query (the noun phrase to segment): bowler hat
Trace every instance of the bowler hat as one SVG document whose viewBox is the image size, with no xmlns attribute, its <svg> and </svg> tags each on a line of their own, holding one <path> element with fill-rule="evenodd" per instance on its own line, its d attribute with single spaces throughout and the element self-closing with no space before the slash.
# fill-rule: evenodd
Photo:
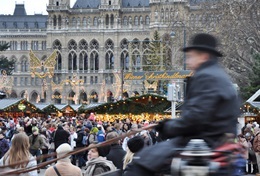
<svg viewBox="0 0 260 176">
<path fill-rule="evenodd" d="M 218 57 L 222 57 L 224 55 L 216 49 L 218 43 L 217 39 L 213 36 L 209 34 L 204 33 L 200 33 L 193 36 L 190 42 L 190 45 L 182 49 L 183 52 L 187 52 L 191 50 L 195 50 L 204 51 L 212 54 Z"/>
</svg>

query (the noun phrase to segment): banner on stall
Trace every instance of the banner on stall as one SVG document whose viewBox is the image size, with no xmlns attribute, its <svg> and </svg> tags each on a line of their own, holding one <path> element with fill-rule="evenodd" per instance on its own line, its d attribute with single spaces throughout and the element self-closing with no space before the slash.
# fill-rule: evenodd
<svg viewBox="0 0 260 176">
<path fill-rule="evenodd" d="M 124 73 L 124 80 L 163 80 L 180 79 L 184 79 L 193 75 L 193 72 L 188 70 L 184 70 L 180 71 L 169 71 L 161 72 L 163 71 L 153 72 L 132 72 Z"/>
</svg>

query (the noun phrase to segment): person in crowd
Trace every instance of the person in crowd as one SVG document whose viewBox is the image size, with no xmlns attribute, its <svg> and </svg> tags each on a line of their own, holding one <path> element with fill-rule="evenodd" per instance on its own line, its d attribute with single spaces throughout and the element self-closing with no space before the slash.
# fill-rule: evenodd
<svg viewBox="0 0 260 176">
<path fill-rule="evenodd" d="M 43 140 L 43 144 L 41 148 L 42 152 L 42 156 L 43 155 L 49 154 L 48 153 L 50 146 L 49 141 L 47 137 L 47 130 L 46 128 L 42 128 L 41 131 L 40 136 Z M 42 161 L 42 162 L 46 162 L 47 158 L 44 158 Z"/>
<path fill-rule="evenodd" d="M 48 168 L 45 172 L 45 176 L 82 176 L 82 172 L 80 168 L 76 166 L 75 166 L 71 163 L 70 156 L 68 156 L 66 157 L 61 159 L 57 161 L 57 163 L 53 166 Z M 58 159 L 60 157 L 62 157 L 72 151 L 72 149 L 70 145 L 66 143 L 60 144 L 56 151 Z"/>
<path fill-rule="evenodd" d="M 140 151 L 144 147 L 145 143 L 144 138 L 140 136 L 136 136 L 128 140 L 127 145 L 128 147 L 127 152 L 124 158 L 123 163 L 123 169 L 125 169 L 128 164 L 131 163 L 135 154 L 136 153 Z"/>
<path fill-rule="evenodd" d="M 257 162 L 258 170 L 258 174 L 260 170 L 260 131 L 259 127 L 255 129 L 255 135 L 253 143 L 253 148 L 255 152 Z"/>
<path fill-rule="evenodd" d="M 7 138 L 10 142 L 12 138 L 15 133 L 15 129 L 16 131 L 14 122 L 9 122 L 9 128 L 7 132 L 6 133 L 6 140 Z"/>
<path fill-rule="evenodd" d="M 122 171 L 123 169 L 123 160 L 126 153 L 122 148 L 122 147 L 123 146 L 119 145 L 119 141 L 116 142 L 112 144 L 111 145 L 110 150 L 108 155 L 106 156 L 107 160 L 112 161 L 115 166 Z M 106 140 L 109 140 L 117 137 L 120 135 L 116 132 L 112 132 L 110 133 L 106 136 Z"/>
<path fill-rule="evenodd" d="M 9 149 L 9 143 L 7 139 L 5 139 L 5 135 L 2 130 L 0 133 L 0 160 L 2 158 Z"/>
<path fill-rule="evenodd" d="M 253 145 L 253 137 L 251 133 L 247 132 L 245 136 L 246 140 L 248 144 L 248 158 L 247 162 L 248 160 L 247 169 L 248 167 L 247 172 L 249 174 L 256 174 L 257 170 L 256 165 L 257 167 L 256 160 L 256 156 L 254 151 L 253 148 L 252 143 Z M 252 170 L 253 167 L 253 172 Z"/>
<path fill-rule="evenodd" d="M 33 134 L 29 136 L 30 150 L 30 154 L 31 152 L 32 156 L 36 156 L 37 157 L 41 155 L 41 148 L 48 145 L 43 141 L 43 139 L 39 134 L 39 129 L 37 127 L 33 127 L 32 132 Z M 37 164 L 39 164 L 39 160 L 37 160 Z M 38 170 L 38 174 L 40 171 L 41 170 Z"/>
<path fill-rule="evenodd" d="M 96 142 L 97 142 L 97 134 L 99 131 L 97 127 L 93 127 L 90 132 L 88 138 L 88 144 L 92 144 Z"/>
<path fill-rule="evenodd" d="M 82 140 L 83 142 L 83 137 L 85 136 L 84 129 L 83 131 L 82 126 L 78 125 L 80 126 L 77 126 L 77 138 L 73 140 L 76 142 L 76 148 L 83 148 L 84 146 Z M 76 157 L 77 157 L 78 161 L 78 167 L 82 168 L 82 167 L 86 165 L 86 161 L 84 159 L 84 152 L 80 152 L 82 153 L 78 153 Z"/>
<path fill-rule="evenodd" d="M 18 169 L 27 168 L 33 167 L 37 165 L 37 163 L 33 156 L 30 154 L 29 149 L 30 145 L 29 141 L 29 137 L 25 134 L 24 133 L 20 133 L 16 135 L 15 136 L 12 141 L 12 145 L 10 149 L 7 152 L 1 159 L 0 162 L 0 166 L 2 166 L 14 164 L 20 161 L 25 161 L 27 160 L 28 162 L 21 163 L 11 167 L 12 168 L 8 168 L 0 169 L 1 172 L 9 171 L 14 169 Z M 24 176 L 38 176 L 37 171 L 35 170 L 21 175 Z"/>
<path fill-rule="evenodd" d="M 127 167 L 124 176 L 152 176 L 159 172 L 163 172 L 167 167 L 167 171 L 170 171 L 170 165 L 167 161 L 173 157 L 175 153 L 173 151 L 174 149 L 186 146 L 190 140 L 199 138 L 204 140 L 210 148 L 215 148 L 219 146 L 219 141 L 224 138 L 225 133 L 236 134 L 237 117 L 239 116 L 239 97 L 230 79 L 218 62 L 218 57 L 224 56 L 217 49 L 218 41 L 214 36 L 204 33 L 194 35 L 191 39 L 190 45 L 182 49 L 187 55 L 186 63 L 189 69 L 194 73 L 188 81 L 186 98 L 182 108 L 182 118 L 166 119 L 162 121 L 156 126 L 156 130 L 163 136 L 169 140 L 147 147 L 138 153 L 131 163 Z"/>
<path fill-rule="evenodd" d="M 88 155 L 88 161 L 86 164 L 86 168 L 84 172 L 84 175 L 90 176 L 94 176 L 107 172 L 111 171 L 115 171 L 116 169 L 116 168 L 112 162 L 107 160 L 104 157 L 100 156 L 100 152 L 98 148 L 95 148 L 95 145 L 91 143 L 89 147 L 93 147 L 89 150 Z"/>
<path fill-rule="evenodd" d="M 70 145 L 73 150 L 76 146 L 76 142 L 75 139 L 77 139 L 78 135 L 77 137 L 76 128 L 74 127 L 70 127 Z M 71 157 L 71 161 L 73 165 L 76 165 L 76 155 L 72 155 Z"/>
<path fill-rule="evenodd" d="M 64 130 L 62 126 L 63 125 L 58 125 L 58 126 L 57 130 L 53 133 L 53 137 L 55 150 L 56 152 L 56 150 L 61 144 L 65 143 L 69 143 L 69 136 L 70 136 L 69 132 Z"/>
<path fill-rule="evenodd" d="M 24 120 L 24 129 L 27 135 L 30 136 L 32 133 L 32 119 L 31 119 L 28 117 L 27 116 Z"/>
<path fill-rule="evenodd" d="M 130 129 L 128 124 L 124 123 L 122 129 L 122 133 L 127 133 Z"/>
<path fill-rule="evenodd" d="M 105 135 L 104 130 L 102 125 L 98 124 L 97 127 L 99 131 L 98 131 L 97 135 L 97 139 L 98 143 L 104 142 L 105 140 Z"/>
</svg>

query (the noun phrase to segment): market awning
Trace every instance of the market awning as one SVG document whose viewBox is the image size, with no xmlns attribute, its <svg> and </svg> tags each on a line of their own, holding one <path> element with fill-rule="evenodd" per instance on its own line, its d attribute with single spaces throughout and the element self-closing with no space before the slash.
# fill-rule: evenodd
<svg viewBox="0 0 260 176">
<path fill-rule="evenodd" d="M 80 104 L 78 105 L 70 105 L 74 110 L 75 111 L 79 112 L 77 111 L 84 105 Z"/>
<path fill-rule="evenodd" d="M 59 111 L 59 109 L 55 106 L 52 104 L 35 104 L 36 107 L 42 111 L 45 112 L 51 113 Z"/>
<path fill-rule="evenodd" d="M 71 105 L 65 104 L 54 104 L 55 107 L 60 111 L 64 113 L 75 113 L 75 111 L 72 107 Z"/>
<path fill-rule="evenodd" d="M 31 113 L 40 112 L 42 111 L 33 104 L 29 102 L 25 99 L 3 99 L 1 100 L 0 101 L 0 111 L 9 112 L 29 112 Z"/>
</svg>

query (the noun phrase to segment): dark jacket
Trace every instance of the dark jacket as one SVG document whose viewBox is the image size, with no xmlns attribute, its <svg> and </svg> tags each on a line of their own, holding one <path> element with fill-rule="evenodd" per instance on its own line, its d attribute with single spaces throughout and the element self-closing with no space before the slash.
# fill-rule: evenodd
<svg viewBox="0 0 260 176">
<path fill-rule="evenodd" d="M 183 107 L 182 118 L 175 119 L 168 121 L 165 125 L 163 133 L 172 138 L 177 136 L 182 137 L 183 146 L 191 139 L 198 138 L 202 138 L 211 146 L 215 146 L 221 137 L 226 133 L 236 134 L 236 128 L 237 118 L 239 114 L 239 100 L 237 93 L 228 76 L 217 62 L 217 59 L 212 59 L 199 67 L 191 79 L 188 87 L 186 99 Z"/>
<path fill-rule="evenodd" d="M 70 135 L 69 132 L 65 131 L 62 127 L 58 127 L 58 129 L 54 132 L 53 133 L 54 137 L 53 138 L 54 140 L 55 150 L 62 144 L 64 143 L 68 143 L 68 139 Z"/>
<path fill-rule="evenodd" d="M 83 137 L 85 134 L 83 130 L 79 130 L 78 132 L 77 130 L 77 138 L 73 140 L 76 142 L 76 147 L 84 147 L 83 142 L 82 144 Z"/>
<path fill-rule="evenodd" d="M 123 160 L 126 153 L 122 148 L 122 146 L 118 145 L 112 145 L 110 149 L 110 151 L 106 158 L 108 158 L 106 159 L 112 161 L 114 165 L 115 165 L 117 169 L 119 169 L 123 170 Z"/>
</svg>

